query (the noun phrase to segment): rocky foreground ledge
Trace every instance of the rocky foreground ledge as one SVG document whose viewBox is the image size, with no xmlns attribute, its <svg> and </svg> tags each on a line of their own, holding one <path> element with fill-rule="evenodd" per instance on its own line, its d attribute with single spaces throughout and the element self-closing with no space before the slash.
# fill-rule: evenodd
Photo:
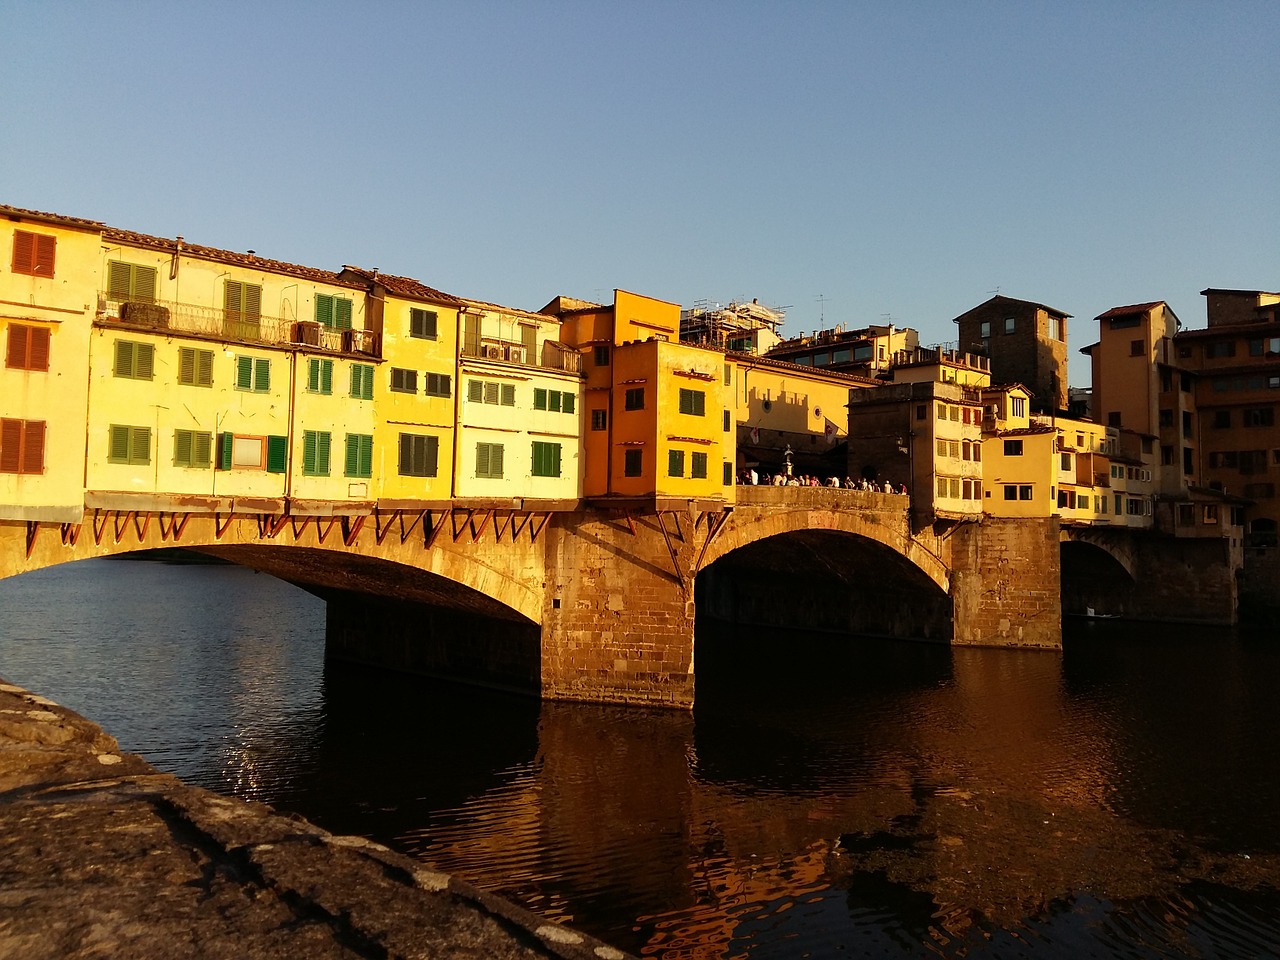
<svg viewBox="0 0 1280 960">
<path fill-rule="evenodd" d="M 44 698 L 0 680 L 0 958 L 127 958 L 142 960 L 177 958 L 560 958 L 564 960 L 628 960 L 629 955 L 522 909 L 362 838 L 337 836 L 261 804 L 225 798 L 158 772 L 138 756 L 121 752 L 116 741 L 86 719 Z"/>
</svg>

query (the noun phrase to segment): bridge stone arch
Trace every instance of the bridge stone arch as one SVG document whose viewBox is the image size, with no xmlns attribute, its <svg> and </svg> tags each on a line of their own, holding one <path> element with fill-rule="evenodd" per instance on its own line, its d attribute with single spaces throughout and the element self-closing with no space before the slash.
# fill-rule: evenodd
<svg viewBox="0 0 1280 960">
<path fill-rule="evenodd" d="M 484 600 L 464 599 L 460 591 L 454 595 L 454 605 L 501 619 L 521 619 L 539 625 L 543 618 L 544 559 L 539 534 L 547 518 L 507 516 L 503 524 L 476 517 L 474 511 L 420 511 L 407 521 L 403 518 L 354 522 L 349 518 L 295 518 L 264 515 L 142 514 L 132 511 L 104 511 L 76 525 L 0 522 L 0 578 L 78 560 L 121 555 L 155 549 L 182 548 L 217 556 L 312 588 L 387 593 L 401 587 L 406 594 L 424 600 L 449 592 L 440 583 L 458 584 Z M 433 588 L 428 578 L 438 578 Z"/>
<path fill-rule="evenodd" d="M 1063 526 L 1060 530 L 1059 538 L 1062 545 L 1073 544 L 1087 545 L 1103 552 L 1125 571 L 1131 581 L 1137 580 L 1137 562 L 1132 536 L 1125 533 L 1098 529 Z"/>
<path fill-rule="evenodd" d="M 822 530 L 847 534 L 880 544 L 906 559 L 945 594 L 950 592 L 951 571 L 945 556 L 945 545 L 939 538 L 928 536 L 928 542 L 912 535 L 905 498 L 892 495 L 824 489 L 814 490 L 808 502 L 796 502 L 791 488 L 776 488 L 793 494 L 785 500 L 767 495 L 774 488 L 758 488 L 766 496 L 739 496 L 739 502 L 707 549 L 698 567 L 702 569 L 734 551 L 769 538 L 804 531 Z M 780 506 L 770 505 L 775 498 Z"/>
</svg>

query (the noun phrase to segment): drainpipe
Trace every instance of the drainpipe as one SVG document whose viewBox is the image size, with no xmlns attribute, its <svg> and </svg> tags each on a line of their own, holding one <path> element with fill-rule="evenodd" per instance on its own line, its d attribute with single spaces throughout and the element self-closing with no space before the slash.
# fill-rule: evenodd
<svg viewBox="0 0 1280 960">
<path fill-rule="evenodd" d="M 286 514 L 290 513 L 290 506 L 292 494 L 293 446 L 295 438 L 295 396 L 297 389 L 297 380 L 296 376 L 297 366 L 298 349 L 295 345 L 289 352 L 289 376 L 290 386 L 288 398 L 286 442 L 286 453 L 284 495 L 285 500 L 284 509 Z"/>
<path fill-rule="evenodd" d="M 461 422 L 460 418 L 462 393 L 461 370 L 462 342 L 465 308 L 457 309 L 455 317 L 454 398 L 453 441 L 451 445 L 453 449 L 450 484 L 450 500 L 457 499 L 458 472 L 461 460 Z"/>
</svg>

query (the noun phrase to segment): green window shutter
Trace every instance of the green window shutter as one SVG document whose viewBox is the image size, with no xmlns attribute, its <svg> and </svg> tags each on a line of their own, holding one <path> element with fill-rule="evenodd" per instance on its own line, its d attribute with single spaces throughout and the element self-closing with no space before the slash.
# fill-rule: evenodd
<svg viewBox="0 0 1280 960">
<path fill-rule="evenodd" d="M 352 323 L 353 305 L 351 299 L 340 297 L 334 298 L 334 324 L 338 329 L 343 330 L 351 329 Z"/>
<path fill-rule="evenodd" d="M 197 432 L 193 434 L 192 461 L 192 466 L 206 467 L 210 466 L 211 458 L 212 435 L 207 432 Z"/>
<path fill-rule="evenodd" d="M 494 477 L 499 478 L 503 478 L 504 468 L 504 447 L 500 444 L 494 444 L 490 459 L 490 465 Z"/>
<path fill-rule="evenodd" d="M 154 345 L 138 343 L 135 350 L 135 378 L 153 380 L 154 368 Z"/>
<path fill-rule="evenodd" d="M 366 435 L 362 435 L 361 440 L 360 461 L 361 477 L 371 477 L 372 471 L 372 436 Z"/>
<path fill-rule="evenodd" d="M 501 384 L 501 405 L 514 406 L 515 400 L 515 388 L 513 384 Z"/>
<path fill-rule="evenodd" d="M 571 393 L 564 393 L 563 395 L 562 408 L 563 412 L 570 414 L 575 413 L 575 396 Z"/>
<path fill-rule="evenodd" d="M 109 426 L 109 441 L 108 462 L 127 462 L 129 454 L 129 428 L 124 426 L 113 425 Z"/>
<path fill-rule="evenodd" d="M 486 381 L 484 384 L 484 403 L 497 405 L 499 401 L 499 391 L 500 385 L 495 382 L 490 382 Z"/>
<path fill-rule="evenodd" d="M 135 376 L 137 352 L 135 348 L 139 345 L 131 341 L 117 340 L 115 344 L 114 375 L 118 377 L 131 378 Z"/>
<path fill-rule="evenodd" d="M 244 356 L 240 356 L 236 358 L 236 390 L 251 390 L 253 386 L 253 358 Z"/>
<path fill-rule="evenodd" d="M 180 348 L 179 370 L 178 381 L 183 384 L 194 384 L 196 380 L 196 351 L 191 348 Z"/>
<path fill-rule="evenodd" d="M 325 431 L 317 433 L 315 469 L 317 473 L 326 476 L 330 474 L 330 459 L 331 437 L 330 432 Z"/>
<path fill-rule="evenodd" d="M 438 469 L 438 456 L 439 438 L 433 435 L 426 437 L 425 463 L 424 468 L 424 475 L 428 477 L 436 477 Z"/>
<path fill-rule="evenodd" d="M 265 358 L 257 358 L 254 362 L 254 390 L 258 392 L 267 392 L 270 388 L 270 360 Z"/>
<path fill-rule="evenodd" d="M 325 294 L 317 294 L 315 302 L 315 321 L 326 327 L 333 327 L 334 323 L 334 299 L 331 295 Z"/>
<path fill-rule="evenodd" d="M 316 473 L 317 446 L 318 434 L 312 431 L 307 431 L 304 433 L 303 454 L 303 473 L 308 475 Z"/>
<path fill-rule="evenodd" d="M 320 392 L 327 395 L 332 393 L 333 369 L 333 361 L 326 359 L 321 366 L 321 373 Z"/>
<path fill-rule="evenodd" d="M 253 284 L 243 284 L 243 312 L 246 319 L 256 322 L 260 318 L 261 287 Z"/>
<path fill-rule="evenodd" d="M 319 392 L 320 388 L 320 369 L 321 361 L 317 358 L 308 358 L 307 386 L 306 389 L 311 392 Z"/>
<path fill-rule="evenodd" d="M 548 410 L 548 400 L 547 395 L 548 391 L 544 388 L 534 388 L 533 393 L 533 408 L 536 410 Z"/>
<path fill-rule="evenodd" d="M 267 473 L 285 473 L 287 458 L 287 438 L 283 436 L 267 436 Z"/>
<path fill-rule="evenodd" d="M 225 432 L 219 435 L 219 461 L 217 465 L 217 469 L 226 470 L 231 470 L 233 441 L 234 437 L 231 432 Z"/>
<path fill-rule="evenodd" d="M 733 464 L 727 461 L 723 462 L 723 474 L 722 481 L 723 485 L 728 486 L 732 485 L 734 480 L 733 473 Z"/>
<path fill-rule="evenodd" d="M 108 269 L 108 298 L 114 300 L 123 300 L 128 298 L 130 291 L 131 265 L 117 261 L 110 261 Z"/>
<path fill-rule="evenodd" d="M 344 472 L 346 476 L 357 476 L 359 467 L 359 439 L 357 435 L 347 434 L 346 438 L 345 459 Z"/>
<path fill-rule="evenodd" d="M 135 265 L 133 269 L 133 280 L 131 292 L 134 299 L 147 302 L 154 302 L 156 298 L 156 282 L 157 272 L 155 268 Z"/>
<path fill-rule="evenodd" d="M 224 289 L 224 311 L 230 319 L 238 319 L 244 313 L 244 284 L 233 280 L 227 280 Z"/>
<path fill-rule="evenodd" d="M 468 381 L 468 400 L 472 402 L 482 402 L 483 399 L 484 385 L 482 381 L 472 379 Z"/>
<path fill-rule="evenodd" d="M 562 395 L 560 391 L 550 391 L 548 399 L 548 409 L 553 412 L 560 412 Z"/>
<path fill-rule="evenodd" d="M 561 476 L 561 444 L 552 444 L 552 476 L 558 477 Z"/>
<path fill-rule="evenodd" d="M 678 450 L 669 450 L 669 476 L 676 477 L 682 477 L 684 474 L 684 451 Z"/>
<path fill-rule="evenodd" d="M 476 477 L 489 477 L 489 455 L 490 445 L 486 443 L 477 443 L 476 448 Z"/>
<path fill-rule="evenodd" d="M 691 476 L 694 478 L 705 479 L 707 476 L 707 454 L 704 452 L 693 452 L 691 462 Z"/>
<path fill-rule="evenodd" d="M 188 430 L 175 430 L 174 439 L 174 464 L 181 466 L 190 466 L 192 461 L 193 432 Z"/>
<path fill-rule="evenodd" d="M 196 350 L 195 384 L 199 386 L 212 386 L 212 381 L 213 352 L 208 350 Z"/>
<path fill-rule="evenodd" d="M 149 427 L 131 427 L 129 462 L 137 464 L 146 464 L 150 462 L 150 438 L 151 432 Z"/>
</svg>

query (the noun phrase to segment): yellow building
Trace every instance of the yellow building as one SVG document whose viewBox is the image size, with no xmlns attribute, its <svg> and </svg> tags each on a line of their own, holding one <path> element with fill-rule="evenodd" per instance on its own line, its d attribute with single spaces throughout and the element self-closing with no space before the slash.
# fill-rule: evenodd
<svg viewBox="0 0 1280 960">
<path fill-rule="evenodd" d="M 0 244 L 8 258 L 0 264 L 0 333 L 6 355 L 0 373 L 0 518 L 78 523 L 83 515 L 85 464 L 84 422 L 87 416 L 89 334 L 94 308 L 102 224 L 0 205 Z"/>
<path fill-rule="evenodd" d="M 139 508 L 166 509 L 162 498 L 182 498 L 183 507 L 212 509 L 226 499 L 251 500 L 262 510 L 290 509 L 295 514 L 344 512 L 367 508 L 374 497 L 372 461 L 373 407 L 366 389 L 376 363 L 377 338 L 366 324 L 364 287 L 327 271 L 109 228 L 102 232 L 97 309 L 91 342 L 86 486 L 98 495 L 151 495 Z M 122 507 L 135 504 L 103 500 L 103 506 Z"/>
<path fill-rule="evenodd" d="M 1056 511 L 1059 462 L 1055 457 L 1057 449 L 1057 430 L 1043 421 L 1033 422 L 1030 415 L 1030 392 L 1019 383 L 992 387 L 982 391 L 985 489 L 983 501 L 986 514 L 998 517 L 1048 517 Z"/>
<path fill-rule="evenodd" d="M 499 499 L 509 506 L 513 499 L 566 503 L 582 496 L 582 379 L 578 351 L 561 343 L 560 320 L 545 313 L 532 313 L 464 298 L 458 313 L 458 393 L 453 494 L 457 498 L 485 500 Z"/>
<path fill-rule="evenodd" d="M 376 419 L 373 428 L 374 474 L 378 499 L 384 508 L 409 507 L 448 501 L 453 491 L 453 440 L 457 409 L 458 328 L 463 301 L 412 279 L 347 266 L 340 275 L 346 280 L 360 282 L 368 291 L 372 327 L 380 332 L 381 352 L 387 363 L 371 373 L 368 383 L 362 383 L 361 399 L 371 400 Z"/>
<path fill-rule="evenodd" d="M 613 305 L 590 304 L 559 297 L 543 310 L 563 319 L 563 340 L 581 352 L 587 370 L 585 384 L 588 464 L 583 486 L 584 496 L 733 501 L 734 437 L 726 407 L 726 387 L 733 388 L 733 366 L 719 350 L 679 343 L 680 306 L 616 289 Z"/>
</svg>

